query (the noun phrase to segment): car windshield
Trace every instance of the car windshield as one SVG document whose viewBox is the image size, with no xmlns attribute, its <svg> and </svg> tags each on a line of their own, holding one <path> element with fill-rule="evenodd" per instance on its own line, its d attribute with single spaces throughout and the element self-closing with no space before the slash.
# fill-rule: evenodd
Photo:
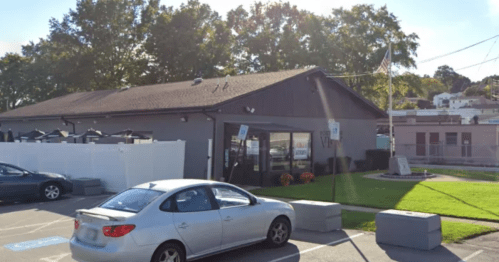
<svg viewBox="0 0 499 262">
<path fill-rule="evenodd" d="M 164 192 L 147 189 L 132 188 L 125 191 L 112 198 L 99 206 L 102 208 L 117 210 L 122 211 L 137 213 L 139 212 L 158 197 L 164 193 Z"/>
</svg>

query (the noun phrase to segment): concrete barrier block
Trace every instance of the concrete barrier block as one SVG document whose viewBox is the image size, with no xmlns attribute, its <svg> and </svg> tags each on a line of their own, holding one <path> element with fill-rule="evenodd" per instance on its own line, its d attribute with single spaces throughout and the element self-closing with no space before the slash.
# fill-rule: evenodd
<svg viewBox="0 0 499 262">
<path fill-rule="evenodd" d="M 92 178 L 79 178 L 71 180 L 72 181 L 74 186 L 77 187 L 81 186 L 82 187 L 87 187 L 100 186 L 101 184 L 100 179 Z"/>
<path fill-rule="evenodd" d="M 376 217 L 376 239 L 377 243 L 400 246 L 424 250 L 430 250 L 440 245 L 442 240 L 441 225 L 441 221 L 440 216 L 433 214 L 393 210 L 388 210 L 377 213 Z"/>
<path fill-rule="evenodd" d="M 289 202 L 294 207 L 296 216 L 296 228 L 322 232 L 327 232 L 335 230 L 341 229 L 342 224 L 341 217 L 341 205 L 337 203 L 302 200 Z"/>
<path fill-rule="evenodd" d="M 101 186 L 85 187 L 79 186 L 77 187 L 73 187 L 73 190 L 72 194 L 75 195 L 99 195 L 103 193 L 104 191 L 103 187 Z"/>
</svg>

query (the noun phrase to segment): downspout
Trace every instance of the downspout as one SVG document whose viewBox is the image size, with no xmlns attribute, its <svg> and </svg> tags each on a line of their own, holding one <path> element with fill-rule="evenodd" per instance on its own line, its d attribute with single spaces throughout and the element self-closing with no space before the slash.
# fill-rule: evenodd
<svg viewBox="0 0 499 262">
<path fill-rule="evenodd" d="M 211 162 L 212 160 L 211 173 L 211 178 L 214 178 L 215 176 L 215 172 L 214 174 L 215 168 L 215 155 L 216 149 L 215 151 L 216 146 L 216 142 L 215 144 L 216 138 L 216 117 L 213 116 L 208 114 L 204 109 L 202 112 L 202 113 L 213 120 L 213 132 L 212 130 L 213 135 L 212 139 L 213 143 L 212 150 L 212 157 Z"/>
</svg>

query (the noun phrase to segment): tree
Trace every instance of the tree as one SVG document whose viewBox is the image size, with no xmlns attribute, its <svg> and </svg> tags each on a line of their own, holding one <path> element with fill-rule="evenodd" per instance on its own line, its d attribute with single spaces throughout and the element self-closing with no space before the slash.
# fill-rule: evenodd
<svg viewBox="0 0 499 262">
<path fill-rule="evenodd" d="M 0 91 L 2 99 L 0 101 L 0 106 L 2 111 L 10 109 L 14 109 L 21 106 L 32 103 L 33 99 L 31 97 L 31 91 L 28 84 L 29 74 L 27 74 L 27 70 L 30 60 L 17 54 L 9 53 L 0 59 Z"/>
<path fill-rule="evenodd" d="M 175 11 L 171 8 L 162 7 L 156 22 L 151 26 L 145 46 L 147 51 L 153 58 L 149 70 L 149 77 L 152 82 L 167 82 L 185 80 L 191 80 L 197 77 L 211 77 L 223 74 L 225 68 L 230 64 L 231 56 L 232 35 L 224 20 L 206 4 L 201 4 L 197 1 L 188 1 L 187 5 L 182 4 L 179 9 Z"/>
<path fill-rule="evenodd" d="M 296 6 L 292 6 L 288 3 L 277 2 L 265 4 L 258 2 L 252 5 L 249 13 L 241 6 L 227 14 L 227 19 L 228 25 L 235 34 L 235 44 L 233 50 L 236 56 L 235 63 L 240 73 L 255 72 L 267 72 L 285 69 L 292 69 L 305 65 L 304 60 L 305 55 L 303 51 L 301 40 L 302 36 L 300 29 L 305 18 L 305 12 L 298 10 Z"/>
<path fill-rule="evenodd" d="M 440 80 L 433 78 L 426 77 L 428 78 L 423 78 L 421 79 L 422 89 L 425 90 L 425 95 L 424 95 L 428 100 L 433 101 L 433 97 L 436 95 L 440 94 L 447 91 L 448 90 Z"/>
<path fill-rule="evenodd" d="M 390 42 L 392 45 L 392 65 L 395 67 L 404 67 L 406 68 L 417 67 L 414 59 L 418 45 L 417 41 L 419 38 L 415 33 L 407 34 L 402 31 L 397 17 L 388 11 L 386 6 L 376 9 L 371 5 L 357 5 L 348 10 L 341 8 L 337 9 L 333 9 L 333 15 L 330 19 L 331 22 L 328 29 L 330 33 L 335 35 L 335 44 L 341 49 L 341 63 L 337 65 L 344 72 L 355 74 L 369 73 L 375 71 L 379 66 L 384 57 Z M 364 88 L 369 89 L 375 79 L 371 77 L 354 77 L 347 80 L 348 84 L 362 94 Z"/>
<path fill-rule="evenodd" d="M 442 65 L 444 66 L 439 66 L 434 75 L 434 79 L 435 78 L 441 81 L 448 89 L 450 93 L 455 93 L 464 91 L 471 84 L 471 80 L 468 78 L 457 73 L 450 67 L 446 65 Z"/>
<path fill-rule="evenodd" d="M 145 40 L 145 36 L 154 14 L 154 10 L 158 9 L 158 0 L 150 0 L 148 5 L 144 0 L 78 0 L 76 10 L 71 10 L 60 22 L 55 19 L 50 19 L 50 33 L 49 40 L 52 54 L 59 57 L 59 62 L 65 64 L 65 70 L 76 73 L 77 79 L 72 78 L 68 80 L 70 84 L 75 86 L 77 90 L 112 89 L 127 85 L 133 85 L 140 80 L 148 61 L 142 45 Z"/>
</svg>

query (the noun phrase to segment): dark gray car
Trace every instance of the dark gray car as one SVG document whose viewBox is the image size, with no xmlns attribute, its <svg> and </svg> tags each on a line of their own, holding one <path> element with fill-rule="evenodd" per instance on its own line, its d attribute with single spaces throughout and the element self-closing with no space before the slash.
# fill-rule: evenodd
<svg viewBox="0 0 499 262">
<path fill-rule="evenodd" d="M 40 197 L 45 200 L 56 200 L 62 195 L 66 193 L 72 192 L 72 182 L 64 176 L 59 174 L 42 172 L 32 172 L 27 170 L 10 164 L 0 163 L 0 199 L 17 199 L 29 197 Z"/>
</svg>

